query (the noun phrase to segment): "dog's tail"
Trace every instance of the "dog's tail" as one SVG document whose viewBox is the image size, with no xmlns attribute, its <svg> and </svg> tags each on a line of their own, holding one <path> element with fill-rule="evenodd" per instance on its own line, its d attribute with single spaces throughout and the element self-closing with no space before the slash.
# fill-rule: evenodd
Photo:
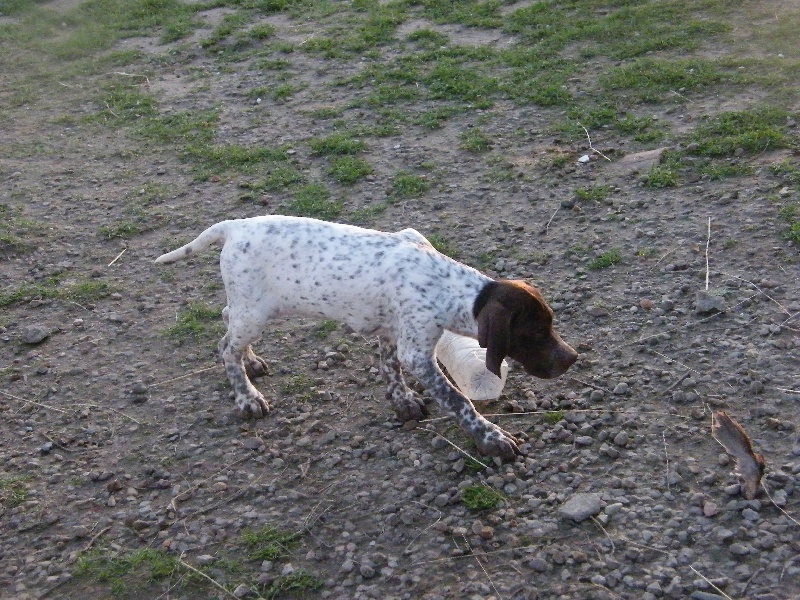
<svg viewBox="0 0 800 600">
<path fill-rule="evenodd" d="M 226 222 L 223 221 L 210 227 L 197 236 L 194 240 L 183 246 L 159 257 L 154 261 L 157 263 L 171 263 L 198 253 L 206 249 L 213 244 L 219 242 L 224 243 L 227 231 Z"/>
</svg>

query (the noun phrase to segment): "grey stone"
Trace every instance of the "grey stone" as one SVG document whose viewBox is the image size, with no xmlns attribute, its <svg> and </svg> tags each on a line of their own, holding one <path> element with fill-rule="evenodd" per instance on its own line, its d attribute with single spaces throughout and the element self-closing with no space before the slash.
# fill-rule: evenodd
<svg viewBox="0 0 800 600">
<path fill-rule="evenodd" d="M 724 312 L 726 309 L 726 305 L 724 300 L 722 297 L 712 294 L 705 290 L 701 290 L 696 293 L 695 302 L 695 310 L 697 314 L 710 314 L 720 312 Z"/>
<path fill-rule="evenodd" d="M 578 493 L 569 498 L 558 511 L 562 518 L 569 519 L 579 522 L 587 519 L 601 511 L 603 507 L 601 496 L 599 493 Z"/>
<path fill-rule="evenodd" d="M 31 325 L 23 329 L 21 338 L 24 343 L 34 345 L 41 343 L 51 335 L 51 329 L 45 326 L 39 325 Z"/>
</svg>

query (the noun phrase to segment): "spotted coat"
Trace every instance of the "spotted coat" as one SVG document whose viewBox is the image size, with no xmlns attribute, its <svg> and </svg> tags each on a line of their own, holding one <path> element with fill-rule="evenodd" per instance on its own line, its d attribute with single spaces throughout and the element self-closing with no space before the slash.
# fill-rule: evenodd
<svg viewBox="0 0 800 600">
<path fill-rule="evenodd" d="M 420 420 L 426 409 L 404 382 L 403 370 L 413 375 L 474 439 L 482 453 L 511 459 L 518 450 L 514 438 L 476 412 L 470 400 L 450 384 L 435 361 L 434 348 L 444 329 L 483 340 L 494 336 L 479 323 L 504 322 L 504 308 L 494 309 L 497 283 L 474 269 L 439 253 L 421 234 L 412 229 L 390 233 L 299 217 L 264 216 L 246 219 L 224 221 L 211 226 L 191 242 L 156 259 L 157 263 L 169 263 L 195 254 L 215 243 L 223 243 L 220 264 L 228 301 L 222 315 L 229 329 L 218 345 L 225 368 L 234 390 L 236 406 L 243 417 L 263 417 L 270 405 L 247 377 L 266 373 L 266 364 L 251 348 L 270 320 L 283 315 L 305 315 L 344 322 L 360 333 L 379 336 L 383 367 L 388 383 L 387 397 L 399 418 Z M 552 312 L 533 287 L 534 323 L 540 334 L 555 334 L 557 349 L 546 351 L 544 362 L 551 366 L 544 376 L 558 375 L 574 362 L 574 352 L 552 331 Z M 501 353 L 523 361 L 542 363 L 541 358 L 529 359 L 514 351 L 512 341 L 501 339 Z M 486 308 L 481 316 L 476 309 L 479 300 Z"/>
</svg>

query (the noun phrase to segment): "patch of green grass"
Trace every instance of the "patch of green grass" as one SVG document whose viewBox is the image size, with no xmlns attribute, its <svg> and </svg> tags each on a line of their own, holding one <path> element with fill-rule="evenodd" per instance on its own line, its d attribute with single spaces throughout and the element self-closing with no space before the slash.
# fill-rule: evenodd
<svg viewBox="0 0 800 600">
<path fill-rule="evenodd" d="M 751 175 L 756 171 L 754 166 L 742 161 L 730 162 L 710 161 L 698 166 L 698 172 L 712 180 L 717 180 L 730 177 L 739 177 Z"/>
<path fill-rule="evenodd" d="M 320 339 L 328 338 L 329 334 L 338 329 L 338 324 L 336 321 L 328 320 L 324 320 L 315 327 L 313 331 L 313 335 Z"/>
<path fill-rule="evenodd" d="M 454 107 L 439 107 L 422 112 L 415 117 L 413 122 L 427 130 L 434 130 L 442 128 L 447 120 L 454 115 L 459 113 L 460 111 Z"/>
<path fill-rule="evenodd" d="M 109 590 L 114 597 L 141 597 L 140 594 L 145 593 L 153 583 L 169 578 L 182 568 L 175 557 L 158 550 L 149 547 L 125 554 L 117 554 L 99 549 L 84 553 L 77 561 L 74 574 L 76 578 L 108 585 Z"/>
<path fill-rule="evenodd" d="M 465 472 L 470 475 L 474 475 L 485 470 L 486 466 L 482 463 L 474 459 L 467 457 L 465 460 Z"/>
<path fill-rule="evenodd" d="M 64 299 L 78 303 L 95 302 L 110 295 L 110 287 L 106 282 L 100 281 L 85 281 L 76 283 L 66 286 L 60 290 L 59 296 Z"/>
<path fill-rule="evenodd" d="M 264 596 L 266 600 L 273 600 L 284 596 L 288 593 L 293 597 L 304 597 L 310 592 L 319 590 L 323 587 L 324 583 L 321 579 L 312 574 L 302 570 L 296 570 L 289 574 L 278 577 L 269 587 L 264 590 Z"/>
<path fill-rule="evenodd" d="M 492 145 L 490 138 L 479 128 L 472 128 L 465 131 L 460 134 L 460 147 L 468 152 L 479 153 L 485 152 L 491 149 Z"/>
<path fill-rule="evenodd" d="M 42 224 L 23 218 L 20 210 L 5 204 L 0 204 L 0 253 L 24 253 L 32 250 L 32 245 L 24 239 L 33 233 L 36 233 L 44 229 Z"/>
<path fill-rule="evenodd" d="M 303 534 L 297 531 L 292 532 L 280 530 L 270 525 L 266 525 L 259 530 L 245 529 L 242 534 L 242 539 L 248 550 L 248 556 L 251 560 L 262 561 L 266 560 L 273 561 L 285 558 L 291 555 L 291 551 L 297 546 Z M 305 380 L 302 387 L 307 387 Z"/>
<path fill-rule="evenodd" d="M 352 211 L 347 216 L 347 222 L 354 224 L 365 224 L 371 222 L 380 215 L 385 212 L 388 207 L 387 203 L 380 203 Z"/>
<path fill-rule="evenodd" d="M 575 191 L 576 196 L 582 201 L 601 202 L 605 200 L 611 193 L 611 186 L 605 185 L 599 185 L 597 186 L 590 186 L 579 188 Z"/>
<path fill-rule="evenodd" d="M 783 161 L 771 164 L 769 168 L 770 173 L 779 177 L 787 184 L 800 185 L 800 166 L 790 158 L 783 159 Z"/>
<path fill-rule="evenodd" d="M 621 262 L 622 258 L 620 250 L 616 249 L 612 249 L 599 255 L 588 264 L 589 268 L 597 270 L 610 267 Z"/>
<path fill-rule="evenodd" d="M 352 185 L 367 176 L 373 172 L 371 165 L 365 160 L 359 157 L 349 156 L 336 156 L 332 161 L 327 171 L 330 176 L 341 184 Z"/>
<path fill-rule="evenodd" d="M 313 138 L 308 141 L 309 146 L 314 154 L 326 156 L 336 156 L 357 154 L 365 150 L 365 145 L 363 141 L 344 134 L 338 133 L 322 138 Z"/>
<path fill-rule="evenodd" d="M 677 186 L 679 179 L 679 173 L 682 167 L 682 153 L 674 150 L 667 150 L 661 156 L 659 163 L 652 166 L 645 178 L 645 186 L 652 188 L 663 188 Z"/>
<path fill-rule="evenodd" d="M 343 207 L 343 203 L 339 201 L 334 201 L 330 200 L 330 192 L 325 186 L 319 183 L 310 183 L 298 187 L 294 192 L 294 198 L 288 207 L 290 213 L 300 216 L 311 217 L 326 220 L 330 220 L 337 217 L 342 213 Z"/>
<path fill-rule="evenodd" d="M 25 502 L 28 496 L 28 492 L 25 484 L 30 478 L 26 476 L 9 476 L 0 478 L 0 505 L 5 509 L 10 509 L 18 506 Z"/>
<path fill-rule="evenodd" d="M 142 227 L 136 222 L 128 220 L 123 220 L 110 225 L 106 225 L 102 226 L 98 229 L 98 233 L 102 236 L 108 239 L 120 238 L 123 239 L 133 237 L 142 233 L 143 231 Z"/>
<path fill-rule="evenodd" d="M 150 118 L 141 123 L 135 132 L 147 138 L 160 143 L 190 146 L 208 144 L 212 143 L 219 120 L 220 109 L 182 111 L 158 115 L 151 113 Z"/>
<path fill-rule="evenodd" d="M 126 82 L 113 82 L 105 87 L 103 95 L 100 100 L 100 110 L 95 119 L 101 119 L 109 124 L 116 126 L 128 125 L 148 119 L 152 119 L 157 116 L 158 104 L 154 96 L 142 92 L 137 84 Z"/>
<path fill-rule="evenodd" d="M 793 115 L 784 109 L 775 107 L 757 107 L 750 110 L 726 112 L 707 119 L 701 122 L 690 137 L 691 143 L 686 152 L 697 155 L 711 157 L 733 156 L 738 150 L 751 154 L 757 154 L 776 149 L 797 147 L 800 140 L 797 135 L 790 135 L 787 130 L 787 119 Z"/>
<path fill-rule="evenodd" d="M 735 72 L 729 72 L 722 68 L 716 60 L 696 58 L 682 59 L 643 58 L 610 70 L 600 77 L 599 83 L 607 91 L 624 91 L 635 94 L 637 102 L 661 102 L 677 93 L 686 94 L 690 92 L 699 92 L 726 81 L 735 83 L 737 76 Z"/>
<path fill-rule="evenodd" d="M 428 240 L 437 251 L 456 260 L 460 252 L 458 247 L 450 240 L 438 234 L 434 234 L 427 237 Z"/>
<path fill-rule="evenodd" d="M 450 59 L 442 59 L 436 63 L 430 71 L 421 78 L 428 88 L 428 97 L 432 100 L 446 100 L 470 103 L 480 108 L 489 108 L 494 104 L 493 96 L 499 89 L 498 81 L 494 78 L 483 74 L 478 70 L 459 63 L 458 61 Z"/>
<path fill-rule="evenodd" d="M 289 394 L 296 394 L 308 391 L 313 386 L 312 382 L 307 375 L 301 373 L 291 377 L 284 385 L 283 388 L 284 393 Z"/>
<path fill-rule="evenodd" d="M 800 244 L 800 207 L 795 203 L 784 205 L 779 211 L 779 215 L 786 222 L 786 227 L 782 234 L 786 239 L 790 240 L 796 244 Z"/>
<path fill-rule="evenodd" d="M 285 83 L 277 86 L 273 91 L 271 95 L 275 101 L 285 101 L 292 97 L 299 89 L 294 85 L 289 83 Z"/>
<path fill-rule="evenodd" d="M 201 302 L 195 302 L 188 305 L 188 307 L 179 314 L 176 324 L 167 330 L 167 335 L 176 339 L 182 341 L 189 337 L 197 337 L 215 335 L 221 333 L 222 328 L 221 321 L 221 309 L 213 307 Z"/>
<path fill-rule="evenodd" d="M 563 411 L 559 410 L 553 410 L 555 411 L 550 411 L 545 414 L 545 419 L 549 424 L 554 425 L 564 419 L 564 415 Z"/>
<path fill-rule="evenodd" d="M 397 173 L 392 177 L 391 184 L 392 195 L 398 198 L 413 198 L 422 196 L 430 187 L 429 181 L 423 177 L 406 171 L 402 171 Z"/>
<path fill-rule="evenodd" d="M 473 485 L 464 489 L 462 493 L 462 501 L 467 508 L 474 511 L 491 509 L 496 508 L 499 504 L 505 500 L 505 496 L 492 488 L 482 485 Z"/>
<path fill-rule="evenodd" d="M 107 283 L 96 281 L 86 281 L 69 284 L 62 283 L 59 277 L 53 277 L 43 283 L 35 284 L 24 284 L 5 292 L 0 292 L 0 308 L 18 303 L 35 299 L 59 299 L 77 302 L 85 302 L 96 301 L 110 295 L 110 289 Z"/>
<path fill-rule="evenodd" d="M 279 191 L 285 190 L 302 183 L 306 182 L 306 175 L 293 166 L 289 165 L 278 164 L 271 167 L 265 177 L 251 187 L 256 190 Z"/>
<path fill-rule="evenodd" d="M 345 107 L 340 107 L 331 106 L 329 107 L 321 107 L 310 110 L 309 113 L 313 118 L 324 120 L 341 118 L 344 113 Z"/>
</svg>

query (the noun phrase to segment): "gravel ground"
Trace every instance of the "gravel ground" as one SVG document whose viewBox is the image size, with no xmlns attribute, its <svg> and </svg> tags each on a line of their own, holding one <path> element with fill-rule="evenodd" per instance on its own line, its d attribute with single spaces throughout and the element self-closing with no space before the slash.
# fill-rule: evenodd
<svg viewBox="0 0 800 600">
<path fill-rule="evenodd" d="M 111 598 L 293 597 L 280 583 L 308 574 L 305 597 L 405 599 L 783 599 L 800 597 L 800 442 L 798 434 L 800 272 L 797 246 L 785 239 L 773 197 L 798 198 L 798 187 L 767 166 L 798 157 L 779 151 L 759 156 L 751 175 L 717 180 L 698 178 L 668 189 L 645 188 L 642 178 L 654 156 L 602 132 L 592 142 L 611 162 L 584 143 L 568 144 L 543 133 L 554 111 L 502 106 L 472 113 L 431 133 L 414 127 L 395 137 L 370 139 L 366 155 L 375 172 L 351 188 L 341 188 L 353 212 L 385 200 L 391 172 L 428 162 L 436 163 L 436 183 L 421 197 L 391 203 L 367 223 L 382 230 L 411 227 L 450 242 L 460 259 L 498 277 L 525 277 L 543 289 L 563 337 L 581 353 L 577 364 L 557 381 L 534 380 L 513 365 L 502 398 L 478 408 L 524 441 L 522 457 L 509 464 L 479 456 L 451 421 L 433 407 L 430 420 L 412 425 L 397 422 L 383 397 L 375 339 L 306 319 L 278 321 L 256 349 L 271 362 L 272 374 L 257 383 L 274 407 L 266 419 L 247 422 L 236 418 L 226 376 L 216 357 L 217 320 L 203 320 L 201 332 L 183 337 L 166 333 L 192 305 L 224 306 L 216 252 L 165 268 L 151 261 L 217 220 L 282 211 L 290 201 L 279 193 L 250 196 L 247 176 L 198 181 L 174 151 L 141 147 L 132 130 L 83 124 L 99 107 L 55 94 L 32 103 L 3 123 L 4 137 L 37 149 L 37 155 L 0 157 L 0 201 L 31 248 L 6 248 L 0 264 L 3 292 L 56 280 L 62 295 L 23 294 L 0 315 L 0 496 L 0 598 Z M 288 145 L 298 160 L 316 164 L 304 139 L 331 133 L 331 123 L 303 112 L 309 105 L 343 105 L 353 90 L 324 86 L 335 77 L 320 59 L 296 55 L 292 69 L 308 86 L 288 100 L 256 103 L 246 93 L 262 75 L 239 64 L 222 68 L 203 52 L 178 53 L 148 37 L 125 42 L 164 60 L 146 82 L 168 112 L 223 104 L 220 139 Z M 767 465 L 763 488 L 754 500 L 743 499 L 731 460 L 709 434 L 713 410 L 725 410 L 746 428 Z M 164 222 L 127 239 L 100 235 L 100 228 L 129 217 L 131 205 L 155 187 L 162 190 L 154 204 Z M 144 548 L 169 561 L 166 577 L 147 561 L 114 578 L 87 568 L 87 558 L 144 556 Z M 460 127 L 477 118 L 492 135 L 494 162 L 459 148 Z M 274 529 L 300 533 L 272 557 L 256 556 L 247 535 Z M 677 100 L 658 116 L 690 126 L 700 107 Z M 611 192 L 602 200 L 581 200 L 575 190 L 602 184 Z M 555 170 L 539 160 L 555 146 L 570 159 Z M 594 260 L 617 248 L 622 260 L 601 269 Z M 107 293 L 84 298 L 77 285 L 105 284 Z M 286 40 L 294 33 L 285 18 L 271 19 Z"/>
</svg>

